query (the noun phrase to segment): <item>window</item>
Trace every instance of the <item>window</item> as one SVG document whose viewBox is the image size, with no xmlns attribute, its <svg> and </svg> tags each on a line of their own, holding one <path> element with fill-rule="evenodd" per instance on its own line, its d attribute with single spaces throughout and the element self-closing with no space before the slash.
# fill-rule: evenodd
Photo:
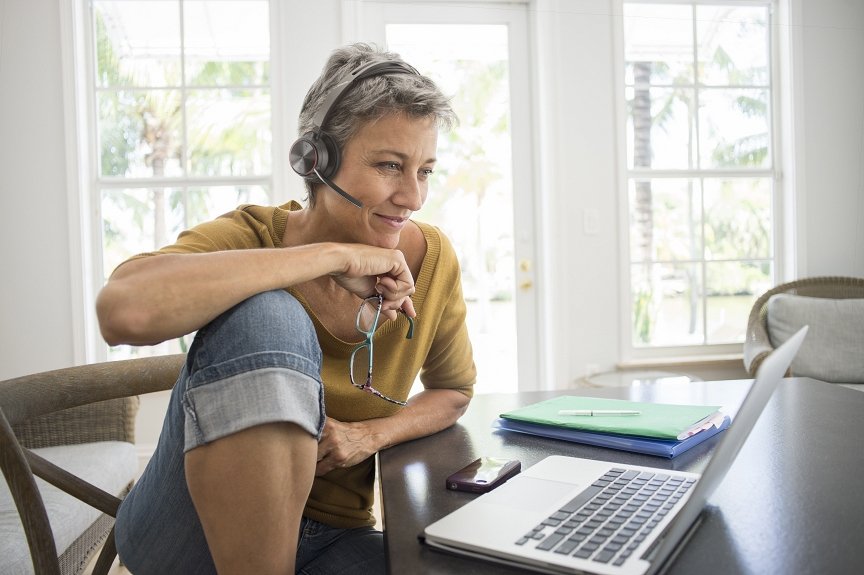
<svg viewBox="0 0 864 575">
<path fill-rule="evenodd" d="M 742 343 L 750 309 L 755 298 L 775 282 L 774 201 L 777 191 L 774 173 L 771 12 L 768 1 L 706 4 L 702 2 L 625 2 L 623 6 L 624 40 L 624 87 L 626 106 L 626 187 L 629 222 L 629 296 L 631 349 L 677 346 L 700 346 Z"/>
<path fill-rule="evenodd" d="M 97 161 L 93 203 L 101 212 L 101 267 L 105 280 L 117 265 L 130 256 L 172 243 L 180 231 L 246 203 L 271 204 L 272 157 L 269 16 L 268 0 L 94 0 L 90 3 L 93 47 L 92 85 L 97 138 L 95 154 Z M 112 360 L 134 353 L 165 353 L 185 349 L 184 340 L 158 345 L 156 349 L 119 347 L 110 351 Z"/>
</svg>

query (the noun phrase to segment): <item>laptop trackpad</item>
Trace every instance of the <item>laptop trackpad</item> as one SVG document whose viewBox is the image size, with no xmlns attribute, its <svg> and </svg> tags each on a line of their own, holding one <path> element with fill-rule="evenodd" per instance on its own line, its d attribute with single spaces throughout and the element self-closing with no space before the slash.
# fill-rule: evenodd
<svg viewBox="0 0 864 575">
<path fill-rule="evenodd" d="M 552 505 L 566 496 L 574 493 L 574 484 L 566 483 L 527 476 L 517 476 L 498 488 L 482 496 L 483 504 L 526 510 L 543 509 Z"/>
</svg>

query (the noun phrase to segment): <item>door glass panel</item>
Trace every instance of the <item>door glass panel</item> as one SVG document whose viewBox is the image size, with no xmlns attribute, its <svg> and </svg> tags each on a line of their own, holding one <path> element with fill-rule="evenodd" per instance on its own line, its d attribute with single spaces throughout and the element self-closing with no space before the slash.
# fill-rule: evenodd
<svg viewBox="0 0 864 575">
<path fill-rule="evenodd" d="M 440 227 L 452 241 L 461 263 L 464 294 L 468 307 L 468 324 L 478 370 L 477 392 L 507 392 L 517 390 L 516 315 L 514 277 L 513 190 L 508 29 L 504 24 L 388 24 L 385 29 L 387 46 L 436 82 L 445 94 L 452 97 L 452 104 L 461 122 L 457 127 L 439 137 L 438 162 L 427 202 L 415 218 Z"/>
</svg>

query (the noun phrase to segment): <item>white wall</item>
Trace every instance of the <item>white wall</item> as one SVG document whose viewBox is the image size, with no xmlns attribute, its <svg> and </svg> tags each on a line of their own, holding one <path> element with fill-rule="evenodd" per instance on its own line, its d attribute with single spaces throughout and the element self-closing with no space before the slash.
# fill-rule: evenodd
<svg viewBox="0 0 864 575">
<path fill-rule="evenodd" d="M 0 379 L 70 365 L 73 361 L 72 323 L 68 242 L 62 75 L 61 71 L 59 2 L 55 0 L 0 0 L 0 215 L 0 360 Z"/>
<path fill-rule="evenodd" d="M 619 360 L 618 301 L 619 290 L 616 144 L 614 115 L 603 112 L 614 97 L 612 0 L 539 0 L 535 12 L 537 76 L 547 82 L 539 92 L 543 189 L 550 191 L 545 233 L 554 249 L 546 263 L 549 274 L 547 310 L 555 310 L 547 357 L 551 379 L 565 383 L 583 375 L 586 364 L 613 365 Z M 61 0 L 0 0 L 0 205 L 4 219 L 0 231 L 0 379 L 75 363 L 70 271 L 69 260 L 60 32 Z M 807 201 L 798 223 L 805 239 L 797 259 L 800 274 L 864 275 L 864 76 L 859 72 L 864 58 L 864 3 L 846 0 L 792 1 L 803 19 L 796 24 L 802 50 L 800 66 L 802 93 L 796 101 L 802 124 L 794 136 L 803 140 L 798 150 L 798 193 Z M 321 0 L 285 15 L 296 33 L 281 39 L 288 58 L 284 95 L 289 113 L 281 122 L 292 127 L 302 93 L 318 72 L 327 53 L 342 40 L 340 1 Z M 600 234 L 584 235 L 581 223 L 584 209 L 600 211 Z"/>
<path fill-rule="evenodd" d="M 617 101 L 613 47 L 613 18 L 609 0 L 578 1 L 554 0 L 541 3 L 535 14 L 539 61 L 544 62 L 540 84 L 540 100 L 544 117 L 539 144 L 543 161 L 539 171 L 543 190 L 548 194 L 546 223 L 541 232 L 547 234 L 546 278 L 549 301 L 545 309 L 553 311 L 546 320 L 553 323 L 546 341 L 548 380 L 565 385 L 591 370 L 585 368 L 592 364 L 601 370 L 613 369 L 618 359 L 619 289 L 618 189 L 615 108 L 610 103 Z M 600 234 L 585 234 L 582 217 L 587 209 L 598 210 Z M 608 50 L 598 52 L 597 46 L 607 46 Z"/>
<path fill-rule="evenodd" d="M 805 90 L 803 105 L 805 158 L 803 185 L 806 196 L 806 244 L 801 255 L 802 275 L 843 275 L 864 276 L 864 2 L 857 0 L 801 1 L 803 22 L 802 33 L 803 63 Z"/>
</svg>

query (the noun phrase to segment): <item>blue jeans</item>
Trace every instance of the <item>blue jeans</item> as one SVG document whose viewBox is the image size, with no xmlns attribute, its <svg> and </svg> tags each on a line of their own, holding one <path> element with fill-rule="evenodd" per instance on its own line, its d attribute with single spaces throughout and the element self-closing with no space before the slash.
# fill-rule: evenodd
<svg viewBox="0 0 864 575">
<path fill-rule="evenodd" d="M 199 331 L 188 353 L 186 363 L 173 389 L 157 447 L 145 471 L 121 505 L 116 522 L 115 538 L 121 559 L 134 575 L 176 575 L 215 574 L 216 570 L 185 481 L 184 452 L 256 425 L 274 422 L 293 422 L 319 439 L 325 421 L 322 385 L 320 381 L 321 351 L 312 322 L 298 300 L 283 290 L 259 293 L 227 311 Z M 297 553 L 297 573 L 313 575 L 384 572 L 383 535 L 371 528 L 339 529 L 302 518 Z"/>
</svg>

